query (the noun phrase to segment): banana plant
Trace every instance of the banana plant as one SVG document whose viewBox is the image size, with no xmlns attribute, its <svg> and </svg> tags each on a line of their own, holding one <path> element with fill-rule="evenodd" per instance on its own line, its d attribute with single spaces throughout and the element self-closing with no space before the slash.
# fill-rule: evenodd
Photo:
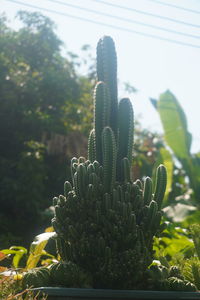
<svg viewBox="0 0 200 300">
<path fill-rule="evenodd" d="M 192 136 L 188 130 L 187 119 L 184 111 L 180 104 L 174 95 L 170 91 L 166 91 L 165 93 L 161 94 L 158 100 L 150 99 L 153 105 L 157 111 L 160 117 L 163 126 L 164 132 L 164 138 L 166 143 L 171 149 L 176 159 L 178 159 L 186 173 L 187 176 L 189 177 L 190 185 L 193 191 L 193 203 L 199 210 L 200 204 L 200 163 L 199 154 L 191 154 L 191 148 Z"/>
</svg>

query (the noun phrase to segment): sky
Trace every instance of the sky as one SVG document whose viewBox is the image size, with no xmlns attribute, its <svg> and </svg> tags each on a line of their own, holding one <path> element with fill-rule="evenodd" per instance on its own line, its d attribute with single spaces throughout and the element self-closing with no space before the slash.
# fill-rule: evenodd
<svg viewBox="0 0 200 300">
<path fill-rule="evenodd" d="M 34 11 L 39 11 L 53 20 L 57 26 L 56 33 L 64 43 L 67 50 L 83 56 L 81 49 L 84 44 L 90 44 L 92 54 L 95 58 L 95 50 L 98 39 L 104 35 L 109 35 L 114 39 L 117 51 L 118 61 L 118 77 L 120 82 L 128 82 L 138 90 L 137 94 L 130 95 L 136 116 L 140 116 L 141 127 L 163 133 L 159 116 L 149 101 L 149 97 L 158 99 L 159 95 L 169 89 L 178 99 L 186 114 L 188 122 L 188 127 L 193 136 L 192 152 L 200 151 L 200 128 L 199 124 L 200 110 L 200 0 L 93 0 L 21 0 L 14 2 L 10 0 L 0 0 L 0 13 L 5 12 L 10 21 L 10 26 L 15 29 L 19 28 L 19 23 L 14 17 L 19 10 Z M 126 92 L 120 90 L 120 97 L 127 97 Z M 153 26 L 166 29 L 162 30 L 153 28 Z M 31 5 L 41 9 L 30 7 Z M 160 37 L 158 39 L 151 36 Z"/>
</svg>

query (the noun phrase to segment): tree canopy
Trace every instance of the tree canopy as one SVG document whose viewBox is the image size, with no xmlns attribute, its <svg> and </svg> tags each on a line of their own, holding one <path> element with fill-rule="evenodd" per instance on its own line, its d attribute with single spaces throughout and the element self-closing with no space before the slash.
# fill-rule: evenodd
<svg viewBox="0 0 200 300">
<path fill-rule="evenodd" d="M 55 26 L 51 20 L 38 13 L 30 13 L 22 11 L 17 14 L 22 23 L 21 28 L 16 31 L 8 27 L 6 16 L 0 16 L 0 145 L 0 173 L 1 177 L 0 200 L 1 205 L 0 220 L 0 241 L 1 245 L 20 242 L 29 242 L 38 231 L 39 227 L 47 224 L 43 211 L 51 205 L 52 197 L 56 194 L 62 192 L 62 182 L 70 175 L 67 166 L 67 155 L 75 142 L 72 137 L 73 132 L 75 137 L 84 142 L 84 136 L 88 131 L 90 126 L 92 97 L 91 92 L 92 83 L 88 76 L 82 76 L 78 74 L 73 62 L 62 55 L 62 43 L 55 33 Z"/>
</svg>

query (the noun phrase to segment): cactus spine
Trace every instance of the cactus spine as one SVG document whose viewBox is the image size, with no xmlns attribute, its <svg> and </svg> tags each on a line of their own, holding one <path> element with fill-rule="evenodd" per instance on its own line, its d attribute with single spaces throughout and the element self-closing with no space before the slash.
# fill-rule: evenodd
<svg viewBox="0 0 200 300">
<path fill-rule="evenodd" d="M 73 158 L 71 162 L 72 184 L 67 181 L 64 185 L 64 195 L 54 199 L 55 207 L 55 215 L 52 221 L 52 225 L 57 233 L 57 248 L 63 262 L 71 262 L 70 272 L 78 270 L 84 274 L 88 274 L 88 282 L 92 282 L 92 288 L 110 288 L 133 289 L 140 287 L 147 267 L 151 264 L 153 257 L 153 236 L 160 231 L 161 207 L 166 185 L 166 172 L 164 166 L 159 167 L 157 172 L 156 187 L 152 195 L 152 180 L 147 177 L 144 183 L 139 180 L 132 182 L 130 173 L 132 159 L 133 137 L 133 112 L 132 105 L 129 99 L 125 98 L 118 103 L 117 90 L 117 69 L 115 48 L 112 39 L 106 36 L 100 39 L 97 48 L 97 73 L 98 81 L 94 94 L 94 128 L 90 134 L 88 144 L 88 160 L 81 158 Z M 55 271 L 63 267 L 53 268 Z"/>
</svg>

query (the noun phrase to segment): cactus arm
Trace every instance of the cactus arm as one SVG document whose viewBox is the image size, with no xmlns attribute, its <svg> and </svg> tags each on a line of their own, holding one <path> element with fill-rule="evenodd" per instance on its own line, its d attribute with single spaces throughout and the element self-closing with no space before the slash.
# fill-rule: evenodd
<svg viewBox="0 0 200 300">
<path fill-rule="evenodd" d="M 107 85 L 110 95 L 111 101 L 111 105 L 112 109 L 110 115 L 110 126 L 112 129 L 114 133 L 116 139 L 117 141 L 117 112 L 118 108 L 117 75 L 117 60 L 114 42 L 113 42 L 112 38 L 108 36 L 104 36 L 103 38 L 99 40 L 97 47 L 97 75 L 98 81 L 103 81 Z"/>
<path fill-rule="evenodd" d="M 156 178 L 156 183 L 154 195 L 154 199 L 157 203 L 158 205 L 158 209 L 161 209 L 162 203 L 164 196 L 166 188 L 167 180 L 167 174 L 166 169 L 164 165 L 159 165 L 158 169 L 157 167 Z"/>
<path fill-rule="evenodd" d="M 74 175 L 76 171 L 75 164 L 79 163 L 78 162 L 78 159 L 75 157 L 74 156 L 71 160 L 71 175 L 73 186 L 75 182 L 74 181 Z"/>
<path fill-rule="evenodd" d="M 95 144 L 95 131 L 96 130 L 92 129 L 89 136 L 88 143 L 88 158 L 90 161 L 91 162 L 95 161 L 96 157 Z"/>
<path fill-rule="evenodd" d="M 130 177 L 131 172 L 130 169 L 130 165 L 129 161 L 127 157 L 123 158 L 121 162 L 122 168 L 121 177 L 122 181 L 126 183 L 129 182 L 130 182 L 131 178 Z"/>
<path fill-rule="evenodd" d="M 72 187 L 70 182 L 66 181 L 64 184 L 64 196 L 66 197 L 68 193 L 68 192 L 72 190 Z"/>
<path fill-rule="evenodd" d="M 157 212 L 158 210 L 158 206 L 156 201 L 152 200 L 149 206 L 148 222 L 148 226 L 150 229 L 153 225 L 155 221 Z"/>
<path fill-rule="evenodd" d="M 95 106 L 94 115 L 95 135 L 95 140 L 96 158 L 99 163 L 102 164 L 103 157 L 102 150 L 102 140 L 101 138 L 104 127 L 109 126 L 110 105 L 110 98 L 107 87 L 106 86 L 104 82 L 98 82 L 95 89 L 94 96 L 94 108 Z"/>
<path fill-rule="evenodd" d="M 130 165 L 132 164 L 132 160 L 133 140 L 133 134 L 134 130 L 133 119 L 133 110 L 132 105 L 129 99 L 125 98 L 120 101 L 118 111 L 118 124 L 119 128 L 118 145 L 118 161 L 120 161 L 125 157 L 127 157 Z M 120 166 L 120 164 L 118 164 L 117 175 L 117 179 L 120 181 L 122 179 L 122 175 L 123 171 Z"/>
<path fill-rule="evenodd" d="M 116 177 L 116 144 L 114 134 L 111 128 L 109 127 L 105 127 L 102 134 L 103 154 L 103 180 L 105 192 L 110 192 L 113 188 Z"/>
<path fill-rule="evenodd" d="M 86 168 L 84 164 L 82 163 L 78 165 L 77 170 L 77 191 L 80 197 L 83 198 L 85 196 L 86 192 L 87 181 Z"/>
<path fill-rule="evenodd" d="M 124 159 L 122 158 L 127 157 L 131 165 L 132 161 L 132 158 L 133 140 L 134 124 L 133 126 L 133 110 L 132 105 L 129 99 L 128 98 L 124 98 L 120 100 L 119 105 L 118 115 L 119 127 L 119 145 L 118 143 L 119 151 L 119 159 Z"/>
<path fill-rule="evenodd" d="M 145 180 L 144 184 L 143 197 L 144 205 L 149 205 L 149 203 L 150 203 L 152 199 L 151 200 L 152 196 L 152 181 L 150 177 L 146 177 Z"/>
</svg>

